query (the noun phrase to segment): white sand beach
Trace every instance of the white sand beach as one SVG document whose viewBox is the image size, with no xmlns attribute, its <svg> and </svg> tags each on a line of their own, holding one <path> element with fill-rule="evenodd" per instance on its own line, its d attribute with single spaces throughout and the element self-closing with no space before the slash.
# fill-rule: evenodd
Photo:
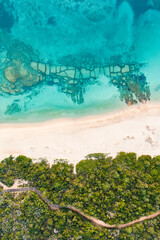
<svg viewBox="0 0 160 240">
<path fill-rule="evenodd" d="M 139 155 L 143 154 L 158 155 L 160 154 L 160 104 L 149 103 L 137 106 L 128 107 L 124 110 L 108 114 L 70 119 L 56 119 L 49 121 L 38 123 L 16 124 L 0 124 L 0 154 L 1 160 L 10 155 L 16 156 L 22 154 L 35 159 L 43 158 L 47 158 L 50 163 L 52 163 L 54 159 L 66 159 L 71 163 L 76 163 L 83 159 L 88 154 L 98 152 L 108 153 L 114 157 L 119 151 L 131 152 L 135 152 Z"/>
</svg>

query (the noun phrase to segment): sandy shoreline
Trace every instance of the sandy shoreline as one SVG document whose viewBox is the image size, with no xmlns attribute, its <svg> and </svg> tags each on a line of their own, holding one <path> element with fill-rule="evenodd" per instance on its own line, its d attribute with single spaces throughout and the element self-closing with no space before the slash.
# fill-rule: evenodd
<svg viewBox="0 0 160 240">
<path fill-rule="evenodd" d="M 122 111 L 118 111 L 113 113 L 72 119 L 56 119 L 44 122 L 35 123 L 9 124 L 0 124 L 0 153 L 1 159 L 7 157 L 11 154 L 15 156 L 23 154 L 33 158 L 47 158 L 50 163 L 52 163 L 54 159 L 61 158 L 66 159 L 71 163 L 77 163 L 89 153 L 100 152 L 109 153 L 114 156 L 120 151 L 131 152 L 129 151 L 136 152 L 138 155 L 143 154 L 149 154 L 153 156 L 160 154 L 160 104 L 150 103 L 144 105 L 129 107 Z"/>
</svg>

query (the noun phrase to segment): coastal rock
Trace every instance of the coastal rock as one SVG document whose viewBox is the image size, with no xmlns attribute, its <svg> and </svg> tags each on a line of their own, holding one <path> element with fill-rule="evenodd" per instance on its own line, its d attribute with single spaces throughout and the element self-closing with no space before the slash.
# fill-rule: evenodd
<svg viewBox="0 0 160 240">
<path fill-rule="evenodd" d="M 65 66 L 61 66 L 61 71 L 63 71 L 67 70 L 67 67 Z"/>
<path fill-rule="evenodd" d="M 61 66 L 56 66 L 56 70 L 58 74 L 61 70 Z"/>
<path fill-rule="evenodd" d="M 78 69 L 76 69 L 75 74 L 75 79 L 79 79 L 80 77 L 80 73 Z"/>
<path fill-rule="evenodd" d="M 130 71 L 129 67 L 130 66 L 126 65 L 122 68 L 122 73 L 125 73 Z"/>
<path fill-rule="evenodd" d="M 23 65 L 25 64 L 21 64 L 19 70 L 19 77 L 23 79 L 24 78 L 28 75 L 28 73 L 27 68 Z"/>
<path fill-rule="evenodd" d="M 95 68 L 94 71 L 96 77 L 98 78 L 100 74 L 99 73 L 99 68 Z"/>
<path fill-rule="evenodd" d="M 68 93 L 72 94 L 73 91 L 72 90 L 68 90 Z"/>
<path fill-rule="evenodd" d="M 43 76 L 42 75 L 38 75 L 39 77 L 39 81 L 42 81 L 43 80 Z"/>
<path fill-rule="evenodd" d="M 89 78 L 90 76 L 90 71 L 85 69 L 86 68 L 82 68 L 81 71 L 81 75 L 82 73 L 83 78 Z"/>
<path fill-rule="evenodd" d="M 17 79 L 16 80 L 15 70 L 14 72 L 14 67 L 12 66 L 8 66 L 10 67 L 7 67 L 4 71 L 5 76 L 8 81 L 14 83 L 15 83 Z"/>
<path fill-rule="evenodd" d="M 96 72 L 92 71 L 91 70 L 90 77 L 95 78 L 96 78 L 95 73 Z"/>
<path fill-rule="evenodd" d="M 6 87 L 2 86 L 1 87 L 2 91 L 6 93 L 10 93 L 11 90 Z"/>
<path fill-rule="evenodd" d="M 112 81 L 113 84 L 117 84 L 117 80 L 115 79 L 113 80 Z"/>
<path fill-rule="evenodd" d="M 66 73 L 68 77 L 73 78 L 75 77 L 75 69 L 71 70 L 66 70 Z"/>
<path fill-rule="evenodd" d="M 38 69 L 38 64 L 39 63 L 35 62 L 32 61 L 30 65 L 33 69 L 37 71 Z"/>
<path fill-rule="evenodd" d="M 8 81 L 14 83 L 20 78 L 23 79 L 28 75 L 27 69 L 24 66 L 24 64 L 17 64 L 19 65 L 9 66 L 4 70 L 4 72 L 5 76 Z"/>
<path fill-rule="evenodd" d="M 38 66 L 39 71 L 43 72 L 44 74 L 45 72 L 45 64 L 41 63 L 39 63 Z"/>
<path fill-rule="evenodd" d="M 39 77 L 37 75 L 35 79 L 33 79 L 33 75 L 30 74 L 29 77 L 25 78 L 23 81 L 23 85 L 26 86 L 31 87 L 34 83 L 39 81 Z M 34 82 L 34 80 L 35 80 L 35 81 Z"/>
<path fill-rule="evenodd" d="M 120 72 L 121 70 L 122 69 L 118 66 L 115 66 L 114 68 L 114 72 Z"/>
<path fill-rule="evenodd" d="M 110 76 L 110 72 L 109 67 L 104 67 L 104 72 L 105 76 Z"/>
<path fill-rule="evenodd" d="M 70 84 L 74 84 L 74 82 L 75 81 L 71 80 L 67 82 Z"/>
<path fill-rule="evenodd" d="M 56 66 L 51 66 L 50 71 L 50 72 L 54 74 L 58 71 L 56 71 Z"/>
<path fill-rule="evenodd" d="M 45 70 L 46 75 L 49 75 L 50 73 L 50 68 L 49 64 L 46 64 L 46 72 Z"/>
<path fill-rule="evenodd" d="M 50 85 L 57 84 L 60 90 L 66 94 L 70 94 L 73 101 L 79 103 L 83 103 L 83 95 L 85 91 L 85 87 L 89 84 L 95 84 L 99 81 L 95 80 L 95 79 L 102 75 L 109 77 L 110 83 L 117 87 L 120 94 L 120 98 L 126 102 L 130 101 L 131 103 L 135 102 L 135 98 L 141 101 L 145 100 L 149 95 L 149 91 L 146 85 L 146 81 L 143 77 L 142 78 L 140 72 L 136 69 L 140 68 L 140 64 L 136 63 L 130 64 L 115 62 L 111 64 L 103 63 L 103 65 L 97 64 L 94 62 L 90 62 L 88 58 L 87 60 L 79 63 L 80 64 L 75 64 L 75 61 L 71 61 L 76 65 L 75 66 L 69 65 L 65 63 L 60 63 L 60 65 L 50 65 L 47 63 L 45 64 L 37 61 L 32 61 L 28 59 L 25 63 L 18 59 L 17 54 L 15 59 L 9 60 L 4 71 L 5 81 L 6 85 L 0 87 L 3 92 L 11 94 L 18 94 L 30 89 L 25 87 L 31 87 L 43 81 L 46 85 Z M 25 57 L 23 53 L 24 59 L 25 62 Z M 17 53 L 20 55 L 20 52 Z"/>
<path fill-rule="evenodd" d="M 112 72 L 114 72 L 114 67 L 113 66 L 109 66 L 110 70 L 110 74 Z"/>
<path fill-rule="evenodd" d="M 65 73 L 64 71 L 59 73 L 56 75 L 63 77 L 67 77 L 66 71 Z"/>
<path fill-rule="evenodd" d="M 117 77 L 118 76 L 117 73 L 113 72 L 112 74 L 111 72 L 111 77 Z"/>
<path fill-rule="evenodd" d="M 54 84 L 55 83 L 59 83 L 59 79 L 58 78 L 54 78 L 56 79 L 53 79 Z"/>
<path fill-rule="evenodd" d="M 118 71 L 117 76 L 122 76 L 122 74 L 123 73 L 119 72 Z"/>
<path fill-rule="evenodd" d="M 104 71 L 103 67 L 100 67 L 99 69 L 99 73 L 100 75 L 104 75 L 105 74 Z"/>
</svg>

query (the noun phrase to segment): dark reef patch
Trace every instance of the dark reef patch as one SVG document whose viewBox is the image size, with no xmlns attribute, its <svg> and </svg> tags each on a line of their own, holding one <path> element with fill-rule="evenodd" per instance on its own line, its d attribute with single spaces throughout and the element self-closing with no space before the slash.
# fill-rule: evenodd
<svg viewBox="0 0 160 240">
<path fill-rule="evenodd" d="M 141 1 L 137 0 L 127 0 L 128 4 L 129 3 L 132 8 L 134 12 L 135 17 L 137 17 L 145 12 L 152 7 L 154 6 L 149 5 L 147 0 L 139 0 Z M 123 2 L 125 1 L 123 0 L 117 0 L 117 5 L 119 5 Z"/>
<path fill-rule="evenodd" d="M 21 112 L 21 107 L 19 105 L 19 101 L 18 100 L 14 100 L 12 104 L 7 106 L 7 111 L 6 109 L 5 114 L 9 115 L 13 115 L 13 114 Z"/>
<path fill-rule="evenodd" d="M 13 15 L 9 9 L 8 10 L 5 4 L 5 1 L 2 1 L 0 4 L 0 28 L 2 29 L 6 29 L 10 30 L 14 23 L 14 19 Z"/>
<path fill-rule="evenodd" d="M 56 24 L 56 19 L 53 15 L 52 17 L 48 18 L 47 23 L 49 25 L 55 26 Z"/>
</svg>

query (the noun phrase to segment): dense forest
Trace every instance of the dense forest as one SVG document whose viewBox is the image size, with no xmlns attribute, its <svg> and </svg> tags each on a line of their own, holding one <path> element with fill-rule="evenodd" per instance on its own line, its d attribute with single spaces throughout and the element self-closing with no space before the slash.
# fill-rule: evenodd
<svg viewBox="0 0 160 240">
<path fill-rule="evenodd" d="M 143 216 L 147 216 L 160 210 L 160 156 L 152 157 L 148 155 L 144 155 L 138 158 L 135 153 L 127 153 L 121 152 L 114 158 L 108 156 L 102 153 L 90 154 L 76 165 L 76 173 L 74 173 L 74 166 L 65 160 L 55 160 L 52 166 L 45 160 L 36 162 L 25 156 L 19 156 L 15 158 L 11 156 L 0 162 L 0 182 L 10 187 L 13 185 L 15 179 L 23 179 L 28 181 L 28 186 L 34 187 L 40 190 L 43 194 L 51 203 L 58 204 L 62 206 L 73 206 L 83 211 L 86 215 L 94 217 L 107 223 L 117 225 L 130 222 Z M 67 209 L 60 209 L 56 211 L 52 211 L 44 201 L 34 192 L 29 191 L 20 193 L 8 193 L 0 194 L 0 239 L 5 240 L 19 240 L 24 239 L 41 240 L 76 240 L 80 239 L 85 240 L 105 240 L 109 239 L 122 240 L 160 240 L 160 215 L 152 219 L 144 221 L 122 229 L 110 229 L 104 228 L 94 225 L 89 221 L 72 211 Z M 0 192 L 4 189 L 0 187 Z"/>
</svg>

